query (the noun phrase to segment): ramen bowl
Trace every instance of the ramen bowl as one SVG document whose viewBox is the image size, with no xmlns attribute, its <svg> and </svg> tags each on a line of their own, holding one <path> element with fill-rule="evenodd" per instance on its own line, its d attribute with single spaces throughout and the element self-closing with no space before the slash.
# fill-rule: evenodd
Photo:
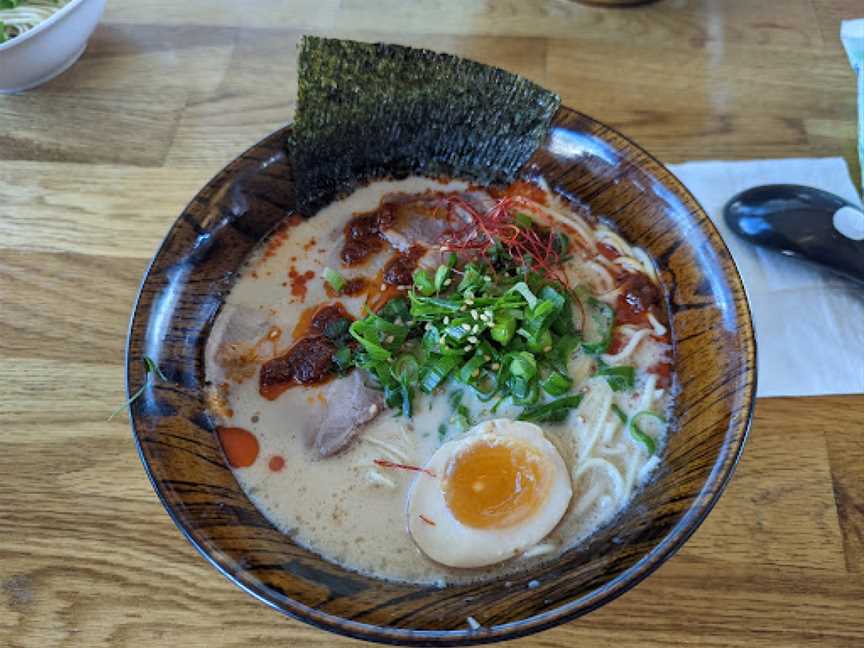
<svg viewBox="0 0 864 648">
<path fill-rule="evenodd" d="M 668 301 L 678 391 L 674 424 L 658 470 L 623 513 L 584 543 L 552 562 L 499 581 L 443 588 L 386 581 L 347 571 L 295 543 L 272 526 L 245 496 L 226 462 L 206 408 L 203 345 L 242 263 L 254 247 L 295 207 L 294 171 L 289 153 L 291 126 L 278 130 L 231 163 L 196 196 L 174 224 L 145 275 L 131 323 L 127 351 L 127 386 L 130 394 L 145 385 L 144 356 L 154 359 L 167 379 L 147 384 L 132 408 L 132 424 L 141 459 L 159 497 L 182 533 L 228 579 L 277 611 L 324 629 L 367 640 L 406 645 L 463 645 L 508 639 L 533 633 L 576 618 L 611 601 L 641 581 L 678 550 L 710 512 L 732 474 L 747 436 L 755 392 L 755 351 L 753 330 L 742 284 L 727 249 L 703 210 L 674 176 L 646 152 L 610 128 L 574 110 L 560 108 L 545 141 L 523 168 L 526 174 L 541 173 L 553 190 L 578 200 L 654 257 Z"/>
</svg>

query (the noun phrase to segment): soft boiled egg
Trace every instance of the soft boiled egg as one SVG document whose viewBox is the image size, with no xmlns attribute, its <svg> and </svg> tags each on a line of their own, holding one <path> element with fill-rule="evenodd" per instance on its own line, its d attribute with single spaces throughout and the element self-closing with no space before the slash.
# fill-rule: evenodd
<svg viewBox="0 0 864 648">
<path fill-rule="evenodd" d="M 512 558 L 538 543 L 554 529 L 566 511 L 572 495 L 571 481 L 562 457 L 536 424 L 497 418 L 474 426 L 464 437 L 444 444 L 436 451 L 412 485 L 408 501 L 408 528 L 416 544 L 431 559 L 451 567 L 479 567 L 493 564 Z"/>
</svg>

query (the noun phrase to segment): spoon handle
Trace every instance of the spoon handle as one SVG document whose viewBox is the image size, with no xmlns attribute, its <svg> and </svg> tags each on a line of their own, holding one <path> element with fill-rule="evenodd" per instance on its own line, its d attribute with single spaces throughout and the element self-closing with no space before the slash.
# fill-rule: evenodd
<svg viewBox="0 0 864 648">
<path fill-rule="evenodd" d="M 859 208 L 831 193 L 799 185 L 764 185 L 747 190 L 733 197 L 724 209 L 724 218 L 732 231 L 752 243 L 777 250 L 786 255 L 800 257 L 821 265 L 845 277 L 864 284 L 864 213 Z"/>
</svg>

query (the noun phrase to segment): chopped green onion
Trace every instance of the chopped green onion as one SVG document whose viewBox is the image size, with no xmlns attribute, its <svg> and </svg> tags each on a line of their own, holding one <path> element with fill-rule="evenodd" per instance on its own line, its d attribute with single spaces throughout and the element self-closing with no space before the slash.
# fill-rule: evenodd
<svg viewBox="0 0 864 648">
<path fill-rule="evenodd" d="M 573 318 L 573 312 L 571 300 L 568 297 L 559 312 L 554 318 L 551 324 L 552 331 L 558 335 L 564 336 L 567 335 L 576 335 L 578 331 Z"/>
<path fill-rule="evenodd" d="M 631 434 L 636 440 L 641 442 L 645 447 L 649 455 L 653 455 L 656 451 L 656 444 L 653 438 L 640 429 L 637 424 L 638 419 L 645 416 L 657 419 L 660 423 L 665 424 L 667 420 L 655 412 L 644 410 L 633 415 L 630 421 L 629 430 Z"/>
<path fill-rule="evenodd" d="M 465 321 L 457 321 L 445 328 L 446 335 L 457 342 L 461 342 L 471 335 L 471 326 Z"/>
<path fill-rule="evenodd" d="M 336 340 L 342 337 L 347 333 L 351 323 L 349 319 L 345 318 L 340 318 L 328 322 L 325 327 L 324 331 L 324 335 L 331 340 Z"/>
<path fill-rule="evenodd" d="M 517 405 L 532 405 L 536 403 L 539 398 L 539 389 L 536 381 L 531 381 L 519 376 L 510 376 L 507 383 L 513 403 Z"/>
<path fill-rule="evenodd" d="M 409 299 L 411 303 L 410 313 L 412 317 L 423 320 L 431 320 L 444 315 L 451 315 L 460 311 L 463 302 L 450 299 L 417 295 L 413 291 L 409 291 Z"/>
<path fill-rule="evenodd" d="M 404 342 L 409 331 L 408 327 L 392 323 L 371 312 L 365 319 L 353 322 L 349 328 L 349 333 L 363 346 L 365 351 L 375 360 L 386 361 L 391 358 L 391 350 L 397 350 Z"/>
<path fill-rule="evenodd" d="M 402 411 L 402 415 L 406 418 L 411 418 L 413 413 L 412 408 L 413 394 L 413 390 L 406 381 L 401 381 L 400 386 Z"/>
<path fill-rule="evenodd" d="M 457 288 L 458 293 L 465 293 L 469 291 L 473 292 L 485 287 L 484 277 L 479 267 L 473 263 L 468 263 L 463 270 L 464 273 L 463 278 Z"/>
<path fill-rule="evenodd" d="M 404 322 L 410 320 L 410 305 L 407 299 L 403 297 L 398 297 L 388 300 L 385 306 L 376 315 L 391 322 L 400 319 Z"/>
<path fill-rule="evenodd" d="M 555 368 L 562 373 L 567 374 L 569 362 L 575 350 L 579 347 L 581 340 L 580 336 L 572 335 L 565 335 L 553 343 L 553 348 L 551 352 L 547 354 L 548 359 Z"/>
<path fill-rule="evenodd" d="M 399 356 L 393 366 L 393 374 L 400 382 L 407 381 L 412 381 L 416 380 L 419 368 L 417 360 L 413 355 L 407 353 Z"/>
<path fill-rule="evenodd" d="M 451 408 L 456 409 L 462 402 L 465 393 L 461 390 L 457 390 L 450 393 L 448 398 Z"/>
<path fill-rule="evenodd" d="M 524 229 L 530 229 L 533 227 L 534 223 L 531 217 L 527 214 L 519 212 L 515 214 L 514 219 L 516 224 L 520 227 Z"/>
<path fill-rule="evenodd" d="M 465 363 L 459 371 L 458 378 L 464 384 L 470 384 L 475 377 L 480 374 L 480 369 L 486 362 L 484 355 L 479 349 L 469 361 Z"/>
<path fill-rule="evenodd" d="M 472 426 L 472 424 L 467 407 L 463 405 L 458 405 L 456 411 L 453 417 L 455 421 L 458 431 L 463 432 Z"/>
<path fill-rule="evenodd" d="M 509 370 L 512 375 L 529 380 L 537 374 L 537 363 L 533 354 L 525 351 L 515 352 L 509 355 L 510 361 Z"/>
<path fill-rule="evenodd" d="M 354 331 L 356 322 L 349 328 L 349 333 L 362 345 L 364 350 L 373 361 L 389 361 L 392 357 L 390 352 L 385 348 L 379 344 L 363 337 Z"/>
<path fill-rule="evenodd" d="M 525 281 L 520 281 L 510 288 L 505 294 L 513 292 L 516 292 L 522 295 L 528 305 L 529 309 L 533 310 L 537 303 L 537 298 L 531 290 Z"/>
<path fill-rule="evenodd" d="M 333 356 L 333 361 L 338 370 L 341 374 L 350 369 L 352 358 L 352 353 L 350 348 L 346 346 L 343 346 L 336 351 Z"/>
<path fill-rule="evenodd" d="M 572 385 L 573 380 L 557 371 L 552 373 L 540 383 L 543 390 L 552 396 L 560 396 L 567 392 Z"/>
<path fill-rule="evenodd" d="M 447 424 L 441 423 L 438 428 L 438 435 L 439 443 L 443 441 L 446 437 L 448 433 Z"/>
<path fill-rule="evenodd" d="M 534 406 L 525 408 L 519 416 L 519 420 L 535 422 L 561 422 L 565 420 L 570 410 L 578 407 L 583 397 L 579 394 L 562 397 L 544 404 Z"/>
<path fill-rule="evenodd" d="M 498 387 L 499 383 L 497 374 L 487 370 L 483 370 L 478 378 L 468 383 L 474 392 L 478 400 L 482 402 L 487 402 L 493 398 L 498 392 Z"/>
<path fill-rule="evenodd" d="M 617 392 L 634 387 L 635 383 L 635 368 L 631 366 L 617 366 L 613 367 L 603 366 L 597 370 L 597 375 L 605 377 L 612 390 Z"/>
<path fill-rule="evenodd" d="M 666 423 L 665 418 L 651 411 L 646 410 L 637 413 L 630 419 L 630 423 L 628 429 L 632 437 L 644 445 L 649 455 L 653 455 L 656 451 L 656 444 L 652 437 L 647 434 L 638 426 L 636 422 L 639 417 L 646 416 L 654 417 L 662 423 Z M 624 411 L 618 405 L 613 403 L 611 407 L 612 411 L 616 414 L 623 424 L 627 424 L 628 418 Z"/>
<path fill-rule="evenodd" d="M 383 386 L 385 404 L 389 407 L 394 408 L 402 405 L 403 396 L 401 385 L 397 383 L 398 384 L 387 384 Z"/>
<path fill-rule="evenodd" d="M 518 333 L 525 338 L 532 350 L 539 351 L 551 345 L 552 341 L 548 329 L 552 319 L 564 305 L 564 298 L 556 291 L 547 286 L 542 290 L 550 297 L 541 299 L 531 311 Z"/>
<path fill-rule="evenodd" d="M 555 311 L 562 309 L 565 305 L 567 301 L 566 297 L 561 293 L 550 285 L 546 285 L 541 290 L 538 297 L 546 302 L 551 302 Z"/>
<path fill-rule="evenodd" d="M 552 242 L 553 248 L 558 255 L 565 256 L 569 250 L 570 246 L 570 240 L 567 235 L 560 231 L 556 231 L 553 235 Z"/>
<path fill-rule="evenodd" d="M 467 407 L 462 402 L 464 394 L 461 390 L 450 393 L 449 399 L 450 404 L 454 412 L 454 417 L 461 432 L 471 427 L 470 413 Z"/>
<path fill-rule="evenodd" d="M 548 330 L 543 330 L 539 335 L 528 339 L 528 347 L 530 351 L 537 353 L 544 352 L 542 353 L 550 352 L 553 348 L 553 342 L 551 334 Z"/>
<path fill-rule="evenodd" d="M 436 293 L 439 293 L 442 289 L 450 273 L 450 267 L 446 265 L 439 265 L 436 271 L 434 278 L 434 289 Z"/>
<path fill-rule="evenodd" d="M 347 282 L 342 275 L 328 267 L 323 269 L 323 279 L 337 292 L 341 292 Z"/>
<path fill-rule="evenodd" d="M 592 297 L 587 300 L 590 311 L 590 317 L 596 328 L 595 334 L 592 341 L 585 340 L 582 345 L 585 351 L 592 354 L 601 354 L 607 351 L 611 343 L 615 317 L 615 313 L 611 306 Z M 587 329 L 583 323 L 583 335 Z"/>
<path fill-rule="evenodd" d="M 413 274 L 413 282 L 418 291 L 424 296 L 431 296 L 436 290 L 432 280 L 426 270 L 418 269 Z"/>
<path fill-rule="evenodd" d="M 512 259 L 504 246 L 500 241 L 495 241 L 493 245 L 487 250 L 487 256 L 494 267 L 498 268 L 506 265 L 512 263 Z"/>
<path fill-rule="evenodd" d="M 143 357 L 145 375 L 144 378 L 144 384 L 128 399 L 110 414 L 106 421 L 111 421 L 117 414 L 125 408 L 130 406 L 142 395 L 153 379 L 153 374 L 162 382 L 167 382 L 167 379 L 162 371 L 155 361 L 147 356 Z"/>
<path fill-rule="evenodd" d="M 509 344 L 515 334 L 516 328 L 516 320 L 510 313 L 501 313 L 495 316 L 494 323 L 490 331 L 490 335 L 492 339 L 503 347 Z"/>
<path fill-rule="evenodd" d="M 422 367 L 420 371 L 420 387 L 423 392 L 430 393 L 441 385 L 460 362 L 459 356 L 451 355 L 436 356 L 432 361 Z"/>
<path fill-rule="evenodd" d="M 421 340 L 421 347 L 428 352 L 436 352 L 439 348 L 441 343 L 440 340 L 441 335 L 438 329 L 430 324 L 428 329 L 425 332 Z"/>
</svg>

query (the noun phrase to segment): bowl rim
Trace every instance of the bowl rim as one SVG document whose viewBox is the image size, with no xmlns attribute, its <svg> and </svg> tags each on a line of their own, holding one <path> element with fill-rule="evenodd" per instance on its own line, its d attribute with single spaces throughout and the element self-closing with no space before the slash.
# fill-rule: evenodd
<svg viewBox="0 0 864 648">
<path fill-rule="evenodd" d="M 286 607 L 282 607 L 252 580 L 231 572 L 230 564 L 224 564 L 195 539 L 190 529 L 170 505 L 160 488 L 145 455 L 134 417 L 128 414 L 137 453 L 151 485 L 176 527 L 198 553 L 231 583 L 282 615 L 343 636 L 384 644 L 407 646 L 458 646 L 477 645 L 520 638 L 540 632 L 568 622 L 610 603 L 642 582 L 678 551 L 703 523 L 727 487 L 741 458 L 750 431 L 756 400 L 757 377 L 756 340 L 750 305 L 738 268 L 718 230 L 701 205 L 678 177 L 653 155 L 618 130 L 586 114 L 562 104 L 560 110 L 598 125 L 624 140 L 635 151 L 645 156 L 643 162 L 651 172 L 667 172 L 671 183 L 705 215 L 704 223 L 730 260 L 730 272 L 725 275 L 739 286 L 746 317 L 742 334 L 745 340 L 744 361 L 750 372 L 749 390 L 744 394 L 746 410 L 734 427 L 727 428 L 726 435 L 731 436 L 732 444 L 725 444 L 702 487 L 693 499 L 693 503 L 672 528 L 650 551 L 607 583 L 576 599 L 527 618 L 476 631 L 471 629 L 459 630 L 421 630 L 394 628 L 360 622 L 324 612 L 285 596 Z M 168 243 L 174 229 L 183 219 L 183 215 L 194 200 L 194 196 L 167 231 L 142 276 L 129 320 L 125 353 L 125 378 L 127 397 L 131 397 L 131 351 L 133 330 L 143 292 L 154 265 Z M 226 164 L 213 178 L 221 176 L 243 154 L 293 127 L 290 121 L 264 137 Z"/>
<path fill-rule="evenodd" d="M 11 39 L 4 43 L 0 43 L 0 53 L 7 50 L 11 49 L 15 46 L 27 41 L 61 20 L 78 6 L 86 2 L 88 0 L 71 0 L 48 18 L 38 24 L 32 29 L 27 31 L 22 34 Z"/>
</svg>

